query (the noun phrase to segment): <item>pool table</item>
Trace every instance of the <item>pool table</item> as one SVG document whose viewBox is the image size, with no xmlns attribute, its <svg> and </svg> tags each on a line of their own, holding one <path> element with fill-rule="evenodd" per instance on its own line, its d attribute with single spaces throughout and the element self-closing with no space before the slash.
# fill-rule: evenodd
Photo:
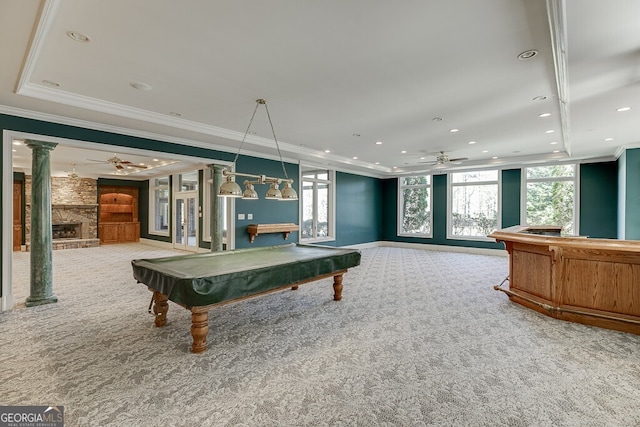
<svg viewBox="0 0 640 427">
<path fill-rule="evenodd" d="M 133 275 L 137 282 L 144 284 L 153 292 L 153 310 L 156 327 L 165 326 L 169 300 L 191 311 L 192 315 L 191 333 L 193 338 L 192 353 L 201 353 L 207 349 L 206 340 L 208 330 L 208 310 L 215 306 L 291 287 L 294 291 L 301 284 L 326 278 L 333 277 L 334 300 L 339 301 L 342 295 L 342 286 L 343 275 L 347 270 L 360 264 L 361 255 L 359 250 L 300 244 L 288 244 L 275 246 L 150 259 L 137 259 L 132 261 Z"/>
</svg>

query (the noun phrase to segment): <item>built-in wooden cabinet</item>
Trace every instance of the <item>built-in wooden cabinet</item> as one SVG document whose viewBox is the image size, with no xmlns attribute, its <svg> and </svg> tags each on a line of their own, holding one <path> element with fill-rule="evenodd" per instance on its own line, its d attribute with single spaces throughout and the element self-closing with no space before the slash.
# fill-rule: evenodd
<svg viewBox="0 0 640 427">
<path fill-rule="evenodd" d="M 99 223 L 98 232 L 101 243 L 138 242 L 140 237 L 140 224 L 138 218 L 138 188 L 133 187 L 115 186 L 99 186 L 98 190 L 99 198 Z"/>
</svg>

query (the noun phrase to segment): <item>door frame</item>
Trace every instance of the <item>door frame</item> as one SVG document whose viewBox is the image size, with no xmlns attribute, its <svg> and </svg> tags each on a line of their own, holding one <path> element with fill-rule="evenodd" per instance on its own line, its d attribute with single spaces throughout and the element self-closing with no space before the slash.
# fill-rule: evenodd
<svg viewBox="0 0 640 427">
<path fill-rule="evenodd" d="M 172 242 L 174 250 L 175 249 L 183 250 L 193 252 L 198 252 L 199 248 L 198 230 L 198 222 L 200 211 L 198 208 L 200 204 L 199 203 L 198 190 L 193 191 L 179 192 L 174 192 L 173 203 L 173 213 L 172 217 L 173 237 Z M 189 245 L 188 234 L 189 229 L 188 226 L 188 221 L 185 221 L 186 227 L 184 234 L 184 244 L 177 243 L 177 238 L 178 234 L 177 230 L 178 224 L 177 222 L 178 218 L 178 200 L 184 200 L 183 206 L 187 207 L 187 200 L 192 199 L 195 201 L 195 214 L 196 216 L 194 224 L 195 228 L 195 245 Z M 186 214 L 186 208 L 185 210 L 185 216 Z"/>
</svg>

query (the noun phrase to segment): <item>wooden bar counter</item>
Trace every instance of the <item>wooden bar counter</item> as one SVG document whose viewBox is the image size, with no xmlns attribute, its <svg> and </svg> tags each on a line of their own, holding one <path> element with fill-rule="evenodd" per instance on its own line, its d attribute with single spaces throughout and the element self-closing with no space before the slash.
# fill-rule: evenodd
<svg viewBox="0 0 640 427">
<path fill-rule="evenodd" d="M 498 285 L 493 288 L 504 292 L 515 302 L 555 318 L 636 334 L 640 334 L 640 241 L 631 241 L 560 236 L 560 227 L 540 227 L 517 226 L 493 232 L 488 236 L 504 243 L 509 256 L 509 285 L 507 290 Z"/>
</svg>

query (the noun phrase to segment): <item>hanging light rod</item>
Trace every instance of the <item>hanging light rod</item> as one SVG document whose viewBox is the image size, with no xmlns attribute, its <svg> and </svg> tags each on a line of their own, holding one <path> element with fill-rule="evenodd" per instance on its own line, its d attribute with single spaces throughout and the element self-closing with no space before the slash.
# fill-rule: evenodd
<svg viewBox="0 0 640 427">
<path fill-rule="evenodd" d="M 220 187 L 218 194 L 219 197 L 241 198 L 247 200 L 255 200 L 259 198 L 254 188 L 254 184 L 270 184 L 270 187 L 266 194 L 265 198 L 275 200 L 299 200 L 295 190 L 292 186 L 294 180 L 289 178 L 286 171 L 273 125 L 265 99 L 260 98 L 256 100 L 256 105 L 248 125 L 237 153 L 231 166 L 223 170 L 222 173 L 226 180 Z M 285 178 L 269 177 L 263 174 L 250 174 L 234 172 L 235 166 L 256 114 L 257 110 L 260 105 L 264 105 L 278 153 Z M 235 175 L 254 179 L 244 181 L 245 188 L 244 192 L 234 180 Z M 284 183 L 284 188 L 280 191 L 279 184 Z"/>
</svg>

